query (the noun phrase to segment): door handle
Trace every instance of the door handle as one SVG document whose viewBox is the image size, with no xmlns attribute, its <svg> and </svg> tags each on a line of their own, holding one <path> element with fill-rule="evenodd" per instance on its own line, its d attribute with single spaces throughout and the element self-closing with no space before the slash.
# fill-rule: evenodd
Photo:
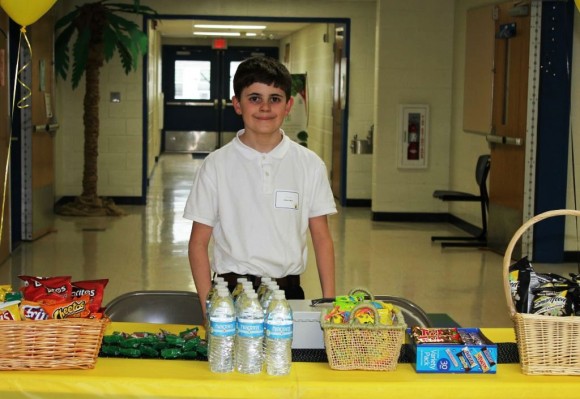
<svg viewBox="0 0 580 399">
<path fill-rule="evenodd" d="M 227 105 L 227 101 L 226 99 L 222 99 L 222 109 L 226 109 L 225 108 Z"/>
<path fill-rule="evenodd" d="M 524 142 L 523 138 L 518 138 L 505 136 L 491 135 L 486 135 L 486 141 L 490 143 L 498 144 L 511 145 L 518 146 L 522 146 Z"/>
</svg>

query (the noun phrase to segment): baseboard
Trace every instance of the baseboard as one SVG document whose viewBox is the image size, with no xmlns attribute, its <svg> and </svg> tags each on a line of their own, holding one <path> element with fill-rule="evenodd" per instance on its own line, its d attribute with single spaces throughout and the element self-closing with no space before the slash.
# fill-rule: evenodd
<svg viewBox="0 0 580 399">
<path fill-rule="evenodd" d="M 481 234 L 481 228 L 470 223 L 449 213 L 411 213 L 389 212 L 372 212 L 372 220 L 375 221 L 400 222 L 412 222 L 435 223 L 449 223 L 457 227 L 474 236 Z"/>
<path fill-rule="evenodd" d="M 368 199 L 347 199 L 345 203 L 346 208 L 347 207 L 366 207 L 370 208 L 372 205 L 372 200 Z"/>
<path fill-rule="evenodd" d="M 146 205 L 146 198 L 142 197 L 133 197 L 117 196 L 108 197 L 106 198 L 113 200 L 116 205 Z M 65 204 L 74 200 L 76 196 L 64 196 L 59 199 L 55 204 L 55 208 L 61 205 Z"/>
<path fill-rule="evenodd" d="M 578 251 L 564 251 L 563 256 L 563 262 L 571 262 L 576 263 L 580 262 L 580 252 Z"/>
</svg>

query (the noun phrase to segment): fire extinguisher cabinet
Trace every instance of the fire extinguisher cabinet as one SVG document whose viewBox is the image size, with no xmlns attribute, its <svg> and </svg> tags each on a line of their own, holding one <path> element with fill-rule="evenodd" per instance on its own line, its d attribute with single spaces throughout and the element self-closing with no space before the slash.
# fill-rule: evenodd
<svg viewBox="0 0 580 399">
<path fill-rule="evenodd" d="M 426 168 L 428 155 L 428 119 L 429 109 L 428 105 L 422 104 L 405 104 L 399 106 L 399 153 L 398 166 L 401 168 Z"/>
</svg>

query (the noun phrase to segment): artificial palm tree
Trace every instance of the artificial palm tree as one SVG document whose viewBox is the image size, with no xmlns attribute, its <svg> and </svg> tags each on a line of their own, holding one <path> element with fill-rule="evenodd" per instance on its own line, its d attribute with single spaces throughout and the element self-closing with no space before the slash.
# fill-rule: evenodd
<svg viewBox="0 0 580 399">
<path fill-rule="evenodd" d="M 72 85 L 73 89 L 77 87 L 85 74 L 85 91 L 83 107 L 84 139 L 84 164 L 81 196 L 59 210 L 60 214 L 85 215 L 119 214 L 120 210 L 109 201 L 99 198 L 97 193 L 98 171 L 99 106 L 100 92 L 100 70 L 106 62 L 111 61 L 117 49 L 124 70 L 126 74 L 137 69 L 141 56 L 147 52 L 147 36 L 139 25 L 122 17 L 118 14 L 128 14 L 155 15 L 155 11 L 136 0 L 132 4 L 113 3 L 108 0 L 102 0 L 77 6 L 73 11 L 59 19 L 56 24 L 57 37 L 55 43 L 55 70 L 58 75 L 66 79 L 69 71 L 71 60 L 69 53 L 69 45 L 74 36 L 76 40 L 72 46 Z"/>
</svg>

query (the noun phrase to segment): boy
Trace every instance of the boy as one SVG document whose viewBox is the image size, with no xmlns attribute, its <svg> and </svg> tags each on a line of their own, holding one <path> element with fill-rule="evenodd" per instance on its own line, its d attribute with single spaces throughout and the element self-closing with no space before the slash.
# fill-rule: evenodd
<svg viewBox="0 0 580 399">
<path fill-rule="evenodd" d="M 230 143 L 208 155 L 195 176 L 194 183 L 185 207 L 184 217 L 193 221 L 189 247 L 189 260 L 194 280 L 205 315 L 205 299 L 211 287 L 211 270 L 225 278 L 231 290 L 235 285 L 238 277 L 247 277 L 257 288 L 263 275 L 273 278 L 286 293 L 288 299 L 303 299 L 304 295 L 298 277 L 306 269 L 307 253 L 307 230 L 311 233 L 323 297 L 335 297 L 334 247 L 327 223 L 327 215 L 336 213 L 336 208 L 329 184 L 325 165 L 315 153 L 290 140 L 280 128 L 293 103 L 291 96 L 291 77 L 287 69 L 273 58 L 253 57 L 240 64 L 234 76 L 234 96 L 232 100 L 236 113 L 242 116 L 244 127 Z M 211 267 L 208 252 L 209 241 L 214 236 L 214 258 Z"/>
</svg>

